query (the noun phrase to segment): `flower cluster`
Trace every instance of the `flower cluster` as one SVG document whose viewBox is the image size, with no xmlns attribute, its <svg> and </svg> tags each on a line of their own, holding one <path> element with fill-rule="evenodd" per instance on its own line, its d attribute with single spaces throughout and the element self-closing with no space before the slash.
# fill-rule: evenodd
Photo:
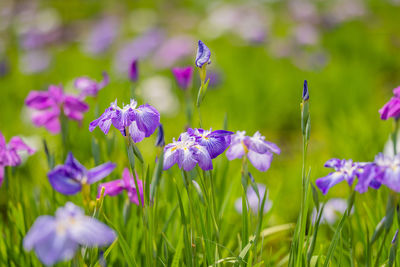
<svg viewBox="0 0 400 267">
<path fill-rule="evenodd" d="M 98 92 L 107 85 L 108 85 L 109 81 L 109 77 L 107 73 L 103 71 L 103 77 L 102 81 L 98 82 L 87 77 L 79 77 L 75 79 L 74 84 L 75 88 L 79 90 L 80 91 L 80 95 L 83 99 L 87 96 L 93 96 L 93 97 L 97 96 Z"/>
<path fill-rule="evenodd" d="M 53 134 L 59 133 L 61 129 L 60 118 L 62 112 L 70 119 L 81 122 L 83 118 L 83 113 L 88 111 L 89 106 L 79 98 L 72 95 L 64 94 L 63 90 L 61 86 L 50 85 L 47 91 L 31 91 L 25 100 L 25 104 L 30 108 L 34 110 L 32 117 L 33 124 L 38 127 L 44 127 Z"/>
<path fill-rule="evenodd" d="M 379 111 L 382 120 L 386 120 L 389 118 L 393 118 L 398 119 L 400 116 L 400 86 L 393 90 L 394 95 Z"/>
<path fill-rule="evenodd" d="M 48 177 L 51 184 L 54 189 L 59 192 L 66 195 L 70 195 L 75 194 L 81 191 L 83 185 L 88 184 L 92 184 L 102 179 L 107 176 L 113 171 L 116 166 L 114 163 L 108 162 L 88 170 L 75 159 L 72 153 L 69 153 L 66 160 L 64 165 L 57 166 L 52 170 L 48 173 Z"/>
<path fill-rule="evenodd" d="M 69 201 L 64 207 L 57 209 L 55 217 L 49 216 L 39 216 L 25 237 L 23 243 L 25 249 L 29 251 L 34 249 L 39 259 L 46 265 L 52 265 L 59 261 L 69 260 L 73 258 L 77 250 L 79 245 L 90 247 L 105 246 L 110 244 L 115 240 L 116 236 L 115 232 L 106 225 L 91 217 L 84 215 L 84 211 Z"/>
<path fill-rule="evenodd" d="M 108 134 L 111 124 L 125 136 L 129 135 L 135 143 L 142 141 L 146 137 L 148 137 L 153 134 L 155 130 L 160 124 L 160 113 L 152 106 L 147 104 L 137 107 L 137 102 L 132 98 L 129 105 L 124 105 L 121 109 L 117 104 L 117 100 L 111 104 L 99 118 L 91 122 L 89 126 L 89 130 L 92 131 L 98 126 L 105 134 Z"/>
<path fill-rule="evenodd" d="M 0 131 L 0 186 L 2 185 L 4 177 L 4 166 L 17 166 L 21 164 L 21 158 L 18 153 L 20 151 L 26 151 L 31 156 L 35 151 L 23 142 L 20 137 L 12 137 L 8 144 L 6 142 L 4 137 Z"/>
<path fill-rule="evenodd" d="M 138 184 L 139 190 L 136 188 L 133 176 L 130 173 L 129 169 L 125 168 L 122 175 L 122 179 L 120 179 L 100 184 L 98 188 L 98 197 L 100 197 L 102 187 L 106 188 L 104 192 L 105 195 L 114 196 L 126 191 L 131 202 L 139 206 L 138 190 L 140 196 L 142 205 L 144 205 L 143 186 L 143 181 L 139 180 L 136 172 L 135 174 L 137 178 L 137 182 Z"/>
<path fill-rule="evenodd" d="M 176 164 L 182 169 L 186 171 L 190 171 L 198 164 L 201 169 L 206 170 L 210 170 L 213 168 L 212 161 L 215 158 L 226 150 L 230 144 L 232 132 L 223 130 L 211 131 L 213 130 L 193 129 L 189 128 L 188 130 L 180 135 L 177 141 L 173 138 L 173 142 L 165 146 L 164 151 L 164 171 Z"/>
<path fill-rule="evenodd" d="M 246 155 L 249 160 L 253 165 L 256 168 L 261 171 L 266 171 L 269 169 L 271 162 L 273 158 L 273 153 L 280 154 L 280 150 L 278 146 L 272 142 L 266 141 L 264 136 L 261 135 L 258 131 L 251 137 L 246 135 L 246 131 L 238 131 L 232 138 L 232 142 L 229 148 L 226 153 L 227 159 L 232 160 L 237 158 L 241 158 Z"/>
</svg>

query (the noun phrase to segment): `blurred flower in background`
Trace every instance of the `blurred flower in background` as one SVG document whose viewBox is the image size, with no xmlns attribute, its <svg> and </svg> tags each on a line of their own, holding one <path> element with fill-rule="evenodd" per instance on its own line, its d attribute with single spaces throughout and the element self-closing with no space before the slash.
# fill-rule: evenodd
<svg viewBox="0 0 400 267">
<path fill-rule="evenodd" d="M 117 17 L 106 17 L 98 21 L 96 21 L 87 37 L 82 45 L 85 52 L 93 55 L 97 55 L 106 52 L 113 43 L 117 37 L 119 33 L 119 23 Z"/>
<path fill-rule="evenodd" d="M 258 183 L 256 185 L 259 193 L 259 197 L 252 186 L 249 186 L 247 189 L 246 195 L 248 203 L 247 203 L 248 208 L 255 214 L 257 214 L 260 208 L 265 194 L 267 194 L 264 206 L 263 212 L 264 214 L 268 212 L 272 207 L 272 202 L 269 198 L 268 195 L 268 191 L 266 191 L 266 186 L 262 184 Z M 235 202 L 235 208 L 238 213 L 242 214 L 242 198 L 238 198 Z"/>
</svg>

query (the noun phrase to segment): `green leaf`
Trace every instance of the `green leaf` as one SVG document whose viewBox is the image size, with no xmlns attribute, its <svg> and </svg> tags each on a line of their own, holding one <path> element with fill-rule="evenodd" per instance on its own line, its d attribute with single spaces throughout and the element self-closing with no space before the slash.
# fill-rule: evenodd
<svg viewBox="0 0 400 267">
<path fill-rule="evenodd" d="M 181 266 L 180 264 L 180 260 L 182 255 L 183 243 L 183 236 L 182 229 L 179 235 L 179 240 L 177 245 L 175 249 L 175 252 L 171 266 L 172 267 L 176 267 Z"/>
</svg>

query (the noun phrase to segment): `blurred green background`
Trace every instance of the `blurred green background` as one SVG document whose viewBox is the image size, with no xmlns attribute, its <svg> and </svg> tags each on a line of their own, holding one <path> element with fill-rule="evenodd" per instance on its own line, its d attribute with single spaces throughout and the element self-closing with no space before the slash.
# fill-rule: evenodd
<svg viewBox="0 0 400 267">
<path fill-rule="evenodd" d="M 394 0 L 378 1 L 335 0 L 328 1 L 151 1 L 14 1 L 2 0 L 1 5 L 0 59 L 8 66 L 0 78 L 0 130 L 8 140 L 16 134 L 35 141 L 39 150 L 23 167 L 25 175 L 20 175 L 21 182 L 31 186 L 28 190 L 47 183 L 47 167 L 41 142 L 44 137 L 52 150 L 59 154 L 60 136 L 52 136 L 43 129 L 35 128 L 30 122 L 29 113 L 24 106 L 24 101 L 30 90 L 45 90 L 49 84 L 62 84 L 67 91 L 74 92 L 73 79 L 84 75 L 100 81 L 102 71 L 108 71 L 111 83 L 100 92 L 98 102 L 100 113 L 117 97 L 120 104 L 129 101 L 132 85 L 139 96 L 139 103 L 148 102 L 154 106 L 167 105 L 160 114 L 165 130 L 166 143 L 179 136 L 186 125 L 182 91 L 176 86 L 170 67 L 193 65 L 198 39 L 204 41 L 212 52 L 212 63 L 209 69 L 219 74 L 219 83 L 209 90 L 202 107 L 204 128 L 222 129 L 226 113 L 229 131 L 245 130 L 251 136 L 257 129 L 270 141 L 282 148 L 282 154 L 275 157 L 268 172 L 261 173 L 251 167 L 251 171 L 257 182 L 266 183 L 273 204 L 270 225 L 296 221 L 300 204 L 301 184 L 301 151 L 300 106 L 303 81 L 308 79 L 312 130 L 309 153 L 312 180 L 326 175 L 328 171 L 322 165 L 329 159 L 335 157 L 360 161 L 371 161 L 378 152 L 382 151 L 392 127 L 391 122 L 381 121 L 378 111 L 392 95 L 392 89 L 400 84 L 400 34 L 400 3 Z M 154 28 L 161 30 L 164 36 L 145 57 L 139 60 L 139 81 L 133 85 L 126 74 L 117 70 L 115 57 L 126 42 L 134 40 Z M 90 108 L 80 127 L 74 122 L 69 123 L 71 149 L 77 158 L 88 165 L 94 164 L 91 158 L 91 135 L 88 131 L 88 124 L 96 118 L 94 108 L 97 100 L 89 99 Z M 108 48 L 97 54 L 88 53 L 82 48 L 96 23 L 108 17 L 115 19 L 118 32 Z M 159 49 L 168 39 L 183 35 L 194 41 L 185 54 L 171 63 L 163 64 Z M 23 33 L 36 26 L 61 31 L 61 36 L 34 49 L 22 47 Z M 111 130 L 116 148 L 111 155 L 106 152 L 106 137 L 97 129 L 95 134 L 103 148 L 103 160 L 117 161 L 118 170 L 113 176 L 118 177 L 127 161 L 123 144 L 117 131 Z M 26 71 L 24 56 L 33 51 L 44 52 L 50 58 L 48 66 L 39 71 Z M 232 199 L 240 197 L 240 159 L 230 163 L 227 176 L 234 188 Z M 149 162 L 155 157 L 154 136 L 138 145 Z M 175 100 L 168 104 L 164 97 L 159 101 L 153 87 L 165 85 L 169 89 L 162 92 Z M 349 191 L 344 183 L 329 193 L 329 197 L 336 196 L 346 197 Z M 196 95 L 199 84 L 197 69 L 191 95 Z M 235 213 L 232 200 L 227 212 Z M 227 161 L 224 156 L 216 164 Z M 154 77 L 160 78 L 162 82 L 154 82 Z M 60 157 L 56 163 L 64 161 Z"/>
</svg>

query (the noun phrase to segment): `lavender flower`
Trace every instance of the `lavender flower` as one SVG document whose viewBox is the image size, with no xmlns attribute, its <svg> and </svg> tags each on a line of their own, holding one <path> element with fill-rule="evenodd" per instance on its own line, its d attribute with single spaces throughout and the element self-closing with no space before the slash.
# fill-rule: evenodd
<svg viewBox="0 0 400 267">
<path fill-rule="evenodd" d="M 200 145 L 196 142 L 196 137 L 189 134 L 190 133 L 184 132 L 180 136 L 177 142 L 173 138 L 173 142 L 165 146 L 164 151 L 164 165 L 163 167 L 165 171 L 174 165 L 174 164 L 178 164 L 179 168 L 188 171 L 192 170 L 197 163 L 201 169 L 206 170 L 211 170 L 213 167 L 211 157 L 208 152 L 206 148 Z"/>
<path fill-rule="evenodd" d="M 346 199 L 338 198 L 332 198 L 327 201 L 324 208 L 321 219 L 321 223 L 326 223 L 332 225 L 337 221 L 339 215 L 343 214 L 346 210 L 348 205 Z M 313 224 L 315 224 L 317 217 L 317 211 L 315 207 L 312 214 L 312 220 Z M 320 208 L 322 208 L 322 204 L 320 204 Z M 352 213 L 354 209 L 352 209 L 351 212 Z"/>
<path fill-rule="evenodd" d="M 192 83 L 193 72 L 193 68 L 189 66 L 189 67 L 178 68 L 174 68 L 173 67 L 172 72 L 176 80 L 179 87 L 183 90 L 188 90 Z"/>
<path fill-rule="evenodd" d="M 351 186 L 355 178 L 359 176 L 362 170 L 362 166 L 360 163 L 354 162 L 351 160 L 342 160 L 333 158 L 329 160 L 325 163 L 324 167 L 330 168 L 334 168 L 336 170 L 325 177 L 317 179 L 316 182 L 317 187 L 321 190 L 323 194 L 326 194 L 330 188 L 339 183 L 346 180 L 350 186 Z"/>
<path fill-rule="evenodd" d="M 160 123 L 160 114 L 155 108 L 148 104 L 142 105 L 136 108 L 137 102 L 132 98 L 129 105 L 123 105 L 123 109 L 117 106 L 117 100 L 111 104 L 99 118 L 91 122 L 89 126 L 89 131 L 93 131 L 97 126 L 107 135 L 111 125 L 111 124 L 121 132 L 125 137 L 128 133 L 135 143 L 142 141 L 145 137 L 149 137 L 153 133 Z"/>
<path fill-rule="evenodd" d="M 81 91 L 81 97 L 91 96 L 95 97 L 101 89 L 105 87 L 109 82 L 109 77 L 107 73 L 103 71 L 102 76 L 103 74 L 103 80 L 99 82 L 97 82 L 87 77 L 80 77 L 75 79 L 74 84 L 75 88 Z"/>
<path fill-rule="evenodd" d="M 112 17 L 108 17 L 101 20 L 94 25 L 86 39 L 84 43 L 84 50 L 91 54 L 100 54 L 106 51 L 112 44 L 116 38 L 118 34 L 119 30 L 119 24 L 116 18 Z"/>
<path fill-rule="evenodd" d="M 394 118 L 396 119 L 400 118 L 400 86 L 393 90 L 394 95 L 379 111 L 382 120 L 386 120 L 389 118 Z"/>
<path fill-rule="evenodd" d="M 250 209 L 251 209 L 253 213 L 257 214 L 257 213 L 261 207 L 261 204 L 265 194 L 267 193 L 263 211 L 264 214 L 268 212 L 272 207 L 272 202 L 268 197 L 268 193 L 266 190 L 266 186 L 262 184 L 257 183 L 258 193 L 259 191 L 259 197 L 251 186 L 247 188 L 246 197 L 247 195 L 248 205 Z M 242 214 L 242 198 L 240 198 L 235 201 L 235 209 L 236 209 L 238 213 Z"/>
<path fill-rule="evenodd" d="M 129 77 L 132 82 L 136 82 L 138 79 L 138 73 L 137 60 L 135 59 L 133 60 L 132 61 L 130 67 L 129 73 Z"/>
<path fill-rule="evenodd" d="M 198 144 L 205 147 L 212 159 L 216 158 L 216 157 L 224 152 L 229 146 L 231 142 L 231 136 L 233 132 L 222 130 L 212 131 L 212 129 L 208 130 L 198 129 L 193 129 L 189 128 L 187 131 L 190 135 L 195 137 Z"/>
<path fill-rule="evenodd" d="M 230 136 L 232 132 L 222 130 L 214 131 L 210 130 L 208 131 L 201 129 L 193 129 L 189 128 L 187 132 L 181 134 L 177 142 L 173 138 L 173 142 L 165 146 L 164 151 L 164 171 L 176 164 L 182 169 L 186 171 L 191 171 L 197 163 L 202 170 L 210 170 L 213 168 L 212 159 L 223 153 L 230 143 Z"/>
<path fill-rule="evenodd" d="M 20 137 L 12 137 L 8 144 L 6 142 L 4 137 L 0 131 L 0 188 L 4 178 L 4 166 L 17 166 L 21 164 L 21 158 L 18 152 L 21 151 L 27 151 L 29 155 L 31 155 L 36 152 L 23 142 Z"/>
<path fill-rule="evenodd" d="M 90 247 L 105 246 L 110 244 L 115 240 L 116 236 L 115 232 L 106 225 L 99 221 L 91 217 L 84 215 L 84 211 L 79 207 L 68 201 L 65 206 L 57 210 L 55 217 L 51 216 L 39 216 L 25 237 L 23 243 L 25 250 L 30 251 L 34 249 L 40 261 L 46 265 L 52 265 L 60 261 L 65 261 L 73 258 L 79 245 Z"/>
<path fill-rule="evenodd" d="M 125 190 L 128 194 L 128 196 L 131 202 L 139 206 L 138 191 L 135 185 L 134 179 L 130 172 L 128 168 L 125 168 L 122 175 L 122 179 L 120 179 L 100 184 L 98 188 L 98 196 L 100 196 L 100 193 L 103 186 L 105 189 L 104 194 L 106 195 L 113 196 L 117 195 L 121 193 Z M 139 189 L 139 193 L 141 200 L 142 205 L 144 205 L 143 186 L 143 181 L 139 180 L 135 172 Z"/>
<path fill-rule="evenodd" d="M 32 116 L 33 124 L 38 127 L 44 127 L 52 133 L 55 134 L 60 132 L 61 128 L 59 118 L 62 112 L 70 119 L 78 121 L 82 121 L 83 117 L 83 113 L 89 109 L 88 105 L 77 97 L 72 95 L 68 95 L 64 94 L 62 88 L 51 84 L 48 91 L 31 91 L 25 101 L 27 106 L 35 111 Z"/>
<path fill-rule="evenodd" d="M 309 96 L 308 87 L 307 80 L 304 80 L 303 93 L 302 97 L 303 101 L 307 101 L 309 100 Z"/>
<path fill-rule="evenodd" d="M 208 47 L 200 40 L 198 42 L 198 46 L 196 58 L 195 63 L 197 67 L 202 68 L 204 64 L 209 64 L 211 63 L 210 59 L 211 55 L 211 53 Z"/>
<path fill-rule="evenodd" d="M 54 189 L 59 192 L 66 195 L 72 195 L 77 193 L 81 191 L 83 185 L 88 184 L 92 184 L 102 179 L 107 176 L 113 171 L 116 166 L 114 163 L 108 162 L 88 170 L 75 159 L 72 153 L 69 153 L 66 160 L 64 165 L 57 166 L 52 170 L 48 173 L 48 177 L 51 184 Z"/>
<path fill-rule="evenodd" d="M 396 192 L 400 192 L 400 153 L 395 156 L 389 156 L 379 153 L 375 158 L 374 162 L 365 165 L 363 173 L 359 176 L 359 181 L 355 189 L 361 193 L 367 191 L 368 186 L 377 189 L 382 183 L 388 187 L 392 190 Z"/>
<path fill-rule="evenodd" d="M 280 154 L 280 150 L 278 146 L 271 142 L 266 141 L 264 136 L 261 135 L 258 131 L 251 137 L 244 135 L 247 133 L 244 131 L 239 131 L 234 135 L 233 135 L 231 144 L 229 148 L 226 153 L 227 159 L 232 160 L 238 158 L 242 158 L 246 153 L 249 160 L 253 165 L 256 168 L 261 171 L 267 171 L 269 168 L 273 157 L 273 153 Z"/>
</svg>

